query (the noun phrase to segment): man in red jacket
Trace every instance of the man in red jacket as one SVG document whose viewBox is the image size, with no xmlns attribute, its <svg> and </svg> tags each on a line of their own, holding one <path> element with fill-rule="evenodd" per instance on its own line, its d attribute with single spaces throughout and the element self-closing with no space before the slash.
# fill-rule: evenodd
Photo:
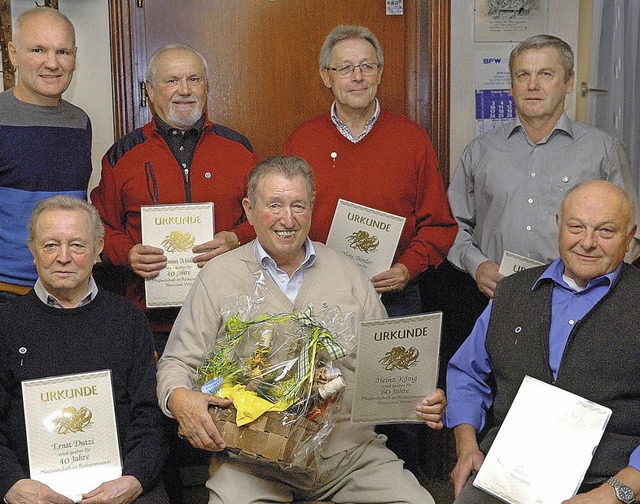
<svg viewBox="0 0 640 504">
<path fill-rule="evenodd" d="M 171 44 L 161 48 L 152 55 L 147 68 L 147 87 L 154 111 L 152 122 L 129 133 L 115 143 L 103 157 L 101 182 L 91 193 L 92 201 L 100 213 L 105 226 L 105 244 L 102 259 L 117 266 L 124 266 L 134 273 L 127 282 L 126 295 L 145 309 L 144 294 L 144 279 L 155 278 L 168 263 L 162 249 L 141 244 L 140 205 L 213 202 L 215 211 L 215 234 L 213 240 L 193 247 L 194 261 L 201 267 L 212 258 L 254 238 L 253 229 L 244 219 L 241 202 L 245 192 L 246 177 L 258 159 L 246 138 L 231 129 L 212 123 L 207 116 L 208 68 L 204 57 L 189 45 Z M 156 338 L 156 349 L 161 354 L 178 309 L 164 309 L 145 310 Z"/>
</svg>

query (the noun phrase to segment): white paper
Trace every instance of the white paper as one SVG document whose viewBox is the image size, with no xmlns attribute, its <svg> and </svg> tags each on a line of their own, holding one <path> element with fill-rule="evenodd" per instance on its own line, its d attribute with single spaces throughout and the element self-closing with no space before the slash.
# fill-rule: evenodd
<svg viewBox="0 0 640 504">
<path fill-rule="evenodd" d="M 330 247 L 355 262 L 369 278 L 390 268 L 405 222 L 405 218 L 344 200 L 339 199 L 326 244 Z"/>
<path fill-rule="evenodd" d="M 611 415 L 611 410 L 559 388 L 526 376 L 498 433 L 474 481 L 475 486 L 510 504 L 557 504 L 573 496 L 578 489 L 591 462 L 593 453 L 598 445 Z"/>
<path fill-rule="evenodd" d="M 142 244 L 162 248 L 167 259 L 167 265 L 156 278 L 145 280 L 146 306 L 150 308 L 163 307 L 180 307 L 200 270 L 193 261 L 195 255 L 191 250 L 193 246 L 213 240 L 214 230 L 213 203 L 207 202 L 194 204 L 141 206 Z"/>
<path fill-rule="evenodd" d="M 427 395 L 435 390 L 437 382 L 439 361 L 439 349 L 442 319 L 442 312 L 421 315 L 360 322 L 356 366 L 355 386 L 352 413 L 352 422 L 396 423 L 401 422 L 422 422 L 416 415 L 415 407 Z"/>
<path fill-rule="evenodd" d="M 120 477 L 122 474 L 110 370 L 61 376 L 22 382 L 23 400 L 29 460 L 30 477 L 49 486 L 55 491 L 77 502 L 81 499 L 81 495 L 94 489 L 104 482 Z"/>
<path fill-rule="evenodd" d="M 506 276 L 534 267 L 544 265 L 542 262 L 519 255 L 505 250 L 499 269 L 499 273 Z"/>
</svg>

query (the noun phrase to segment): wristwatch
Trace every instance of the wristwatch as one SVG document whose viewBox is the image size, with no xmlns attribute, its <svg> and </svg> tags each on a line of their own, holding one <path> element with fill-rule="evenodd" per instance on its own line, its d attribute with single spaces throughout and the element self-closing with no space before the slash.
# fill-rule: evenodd
<svg viewBox="0 0 640 504">
<path fill-rule="evenodd" d="M 617 499 L 621 502 L 628 504 L 635 504 L 635 495 L 632 489 L 615 478 L 611 476 L 607 481 L 608 484 L 614 488 L 616 495 Z"/>
</svg>

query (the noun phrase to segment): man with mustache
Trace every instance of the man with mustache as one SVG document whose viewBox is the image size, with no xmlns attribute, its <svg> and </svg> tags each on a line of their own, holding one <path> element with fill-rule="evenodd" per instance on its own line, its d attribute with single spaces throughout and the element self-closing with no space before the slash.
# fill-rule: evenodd
<svg viewBox="0 0 640 504">
<path fill-rule="evenodd" d="M 102 260 L 131 271 L 125 294 L 144 309 L 144 279 L 156 277 L 168 263 L 162 249 L 141 244 L 140 206 L 145 205 L 215 202 L 215 235 L 213 240 L 193 247 L 194 261 L 201 267 L 212 258 L 254 238 L 252 227 L 243 218 L 242 202 L 246 177 L 257 160 L 247 139 L 233 130 L 211 122 L 207 116 L 208 66 L 203 56 L 190 46 L 183 44 L 169 44 L 157 50 L 148 61 L 146 84 L 154 112 L 151 122 L 129 133 L 115 143 L 103 157 L 101 181 L 90 195 L 105 224 L 105 243 Z M 161 354 L 178 309 L 164 308 L 145 310 L 156 338 L 156 350 Z"/>
</svg>

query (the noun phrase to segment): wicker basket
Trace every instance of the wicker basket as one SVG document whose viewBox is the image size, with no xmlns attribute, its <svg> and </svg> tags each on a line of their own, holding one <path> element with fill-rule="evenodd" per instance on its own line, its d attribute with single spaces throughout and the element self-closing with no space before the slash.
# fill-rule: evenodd
<svg viewBox="0 0 640 504">
<path fill-rule="evenodd" d="M 322 425 L 314 421 L 303 418 L 291 423 L 283 424 L 284 412 L 267 412 L 251 423 L 240 427 L 235 424 L 236 410 L 233 406 L 226 408 L 219 408 L 209 405 L 209 412 L 228 449 L 233 452 L 257 458 L 307 468 L 313 464 L 313 453 L 300 460 L 301 448 L 321 429 Z"/>
</svg>

